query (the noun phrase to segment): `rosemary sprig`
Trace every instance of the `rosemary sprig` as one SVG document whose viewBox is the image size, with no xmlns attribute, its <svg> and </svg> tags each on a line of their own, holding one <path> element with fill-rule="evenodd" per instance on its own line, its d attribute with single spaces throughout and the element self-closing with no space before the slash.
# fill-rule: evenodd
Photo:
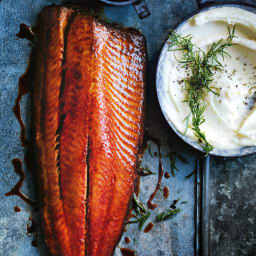
<svg viewBox="0 0 256 256">
<path fill-rule="evenodd" d="M 169 36 L 169 50 L 174 51 L 182 51 L 182 57 L 178 61 L 187 69 L 191 70 L 191 76 L 185 79 L 184 79 L 186 94 L 184 102 L 186 102 L 190 109 L 190 113 L 185 119 L 187 126 L 185 133 L 186 133 L 190 116 L 192 119 L 192 129 L 200 144 L 202 145 L 206 155 L 213 150 L 213 146 L 207 141 L 204 132 L 200 131 L 200 127 L 205 121 L 203 114 L 208 104 L 204 100 L 206 96 L 209 92 L 219 95 L 217 88 L 210 85 L 213 80 L 213 77 L 216 70 L 222 70 L 223 66 L 217 57 L 221 56 L 224 61 L 225 56 L 232 57 L 227 53 L 226 49 L 234 45 L 232 41 L 235 36 L 235 26 L 233 26 L 232 31 L 228 26 L 228 36 L 226 40 L 220 40 L 212 44 L 210 48 L 206 53 L 198 47 L 192 44 L 192 35 L 182 36 L 173 30 Z"/>
<path fill-rule="evenodd" d="M 134 210 L 136 214 L 135 217 L 134 215 L 135 220 L 132 220 L 127 223 L 127 224 L 138 223 L 139 225 L 139 230 L 142 230 L 142 228 L 145 223 L 149 217 L 150 215 L 150 213 L 142 202 L 140 202 L 135 193 L 133 196 Z"/>
<path fill-rule="evenodd" d="M 158 222 L 163 221 L 172 217 L 176 214 L 177 214 L 182 211 L 180 210 L 182 209 L 178 208 L 176 209 L 169 209 L 157 215 L 155 220 Z"/>
</svg>

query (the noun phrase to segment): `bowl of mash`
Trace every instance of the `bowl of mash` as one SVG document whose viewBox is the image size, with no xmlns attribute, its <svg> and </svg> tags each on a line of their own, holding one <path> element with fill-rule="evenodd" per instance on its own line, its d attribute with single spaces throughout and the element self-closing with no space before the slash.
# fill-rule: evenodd
<svg viewBox="0 0 256 256">
<path fill-rule="evenodd" d="M 204 135 L 207 141 L 213 148 L 209 153 L 213 155 L 224 156 L 241 156 L 256 152 L 256 18 L 255 9 L 250 6 L 234 5 L 217 5 L 204 8 L 195 13 L 177 26 L 174 31 L 182 37 L 190 37 L 194 46 L 200 48 L 203 52 L 207 53 L 211 47 L 219 42 L 224 42 L 228 37 L 230 32 L 230 28 L 233 28 L 234 36 L 232 40 L 232 46 L 225 49 L 226 57 L 220 55 L 217 60 L 221 63 L 222 68 L 214 71 L 212 76 L 211 85 L 218 93 L 208 93 L 203 97 L 205 107 L 203 115 L 204 120 L 200 125 L 200 130 Z M 191 114 L 191 110 L 186 99 L 188 91 L 186 88 L 186 79 L 192 75 L 191 70 L 180 61 L 177 51 L 170 50 L 170 39 L 168 39 L 163 46 L 158 63 L 156 81 L 157 93 L 161 109 L 167 121 L 174 131 L 184 140 L 191 145 L 199 150 L 203 151 L 203 143 L 199 141 L 194 130 Z"/>
</svg>

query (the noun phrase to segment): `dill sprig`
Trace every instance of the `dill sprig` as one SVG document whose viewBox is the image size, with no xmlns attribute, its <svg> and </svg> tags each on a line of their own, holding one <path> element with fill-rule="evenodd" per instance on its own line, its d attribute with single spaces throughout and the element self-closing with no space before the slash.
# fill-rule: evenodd
<svg viewBox="0 0 256 256">
<path fill-rule="evenodd" d="M 181 155 L 175 151 L 168 153 L 168 156 L 170 160 L 170 167 L 172 176 L 175 177 L 176 175 L 176 171 L 180 171 L 179 170 L 176 163 L 177 163 L 177 158 L 184 164 L 188 164 L 188 161 Z"/>
<path fill-rule="evenodd" d="M 176 176 L 176 172 L 180 171 L 179 170 L 177 166 L 177 159 L 179 159 L 181 163 L 186 164 L 188 164 L 189 163 L 187 159 L 175 151 L 173 151 L 168 153 L 165 155 L 160 156 L 163 157 L 168 157 L 170 161 L 170 168 L 172 176 L 174 177 Z"/>
<path fill-rule="evenodd" d="M 132 220 L 127 223 L 127 224 L 138 223 L 139 225 L 139 229 L 140 231 L 147 220 L 150 216 L 150 212 L 147 209 L 145 205 L 142 202 L 141 203 L 134 192 L 133 199 L 133 203 L 135 214 L 134 216 L 135 220 Z"/>
<path fill-rule="evenodd" d="M 218 57 L 220 56 L 224 60 L 225 56 L 231 57 L 226 50 L 229 47 L 233 46 L 232 40 L 235 36 L 235 26 L 233 26 L 232 31 L 228 25 L 228 36 L 226 40 L 220 40 L 212 44 L 209 50 L 205 52 L 193 44 L 191 35 L 182 36 L 173 30 L 169 36 L 169 50 L 174 51 L 182 51 L 182 57 L 178 60 L 183 66 L 191 71 L 191 76 L 185 79 L 184 80 L 186 93 L 185 102 L 189 105 L 190 112 L 185 119 L 187 126 L 185 133 L 187 131 L 190 115 L 192 119 L 192 129 L 200 144 L 201 144 L 206 155 L 213 150 L 213 146 L 206 139 L 204 132 L 201 131 L 200 126 L 206 121 L 203 114 L 208 104 L 204 100 L 206 96 L 209 92 L 213 93 L 218 96 L 219 94 L 217 88 L 211 85 L 214 74 L 217 70 L 222 70 L 223 66 Z"/>
<path fill-rule="evenodd" d="M 163 221 L 172 217 L 182 211 L 180 210 L 182 209 L 178 208 L 176 209 L 169 209 L 157 215 L 155 221 L 156 219 L 156 223 L 157 222 Z"/>
</svg>

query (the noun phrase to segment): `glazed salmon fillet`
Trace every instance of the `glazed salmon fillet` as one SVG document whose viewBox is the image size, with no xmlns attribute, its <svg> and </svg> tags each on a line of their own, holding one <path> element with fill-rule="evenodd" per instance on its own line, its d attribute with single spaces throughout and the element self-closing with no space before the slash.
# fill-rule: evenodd
<svg viewBox="0 0 256 256">
<path fill-rule="evenodd" d="M 57 131 L 60 120 L 60 108 L 59 97 L 62 80 L 62 72 L 63 68 L 62 64 L 64 49 L 64 32 L 67 26 L 68 20 L 72 12 L 65 8 L 52 8 L 43 10 L 39 18 L 40 28 L 38 32 L 38 42 L 36 51 L 35 76 L 33 97 L 34 109 L 35 145 L 37 159 L 40 178 L 41 196 L 42 223 L 46 242 L 53 256 L 54 255 L 71 255 L 70 244 L 63 208 L 63 202 L 61 197 L 61 193 L 59 185 L 59 180 L 58 149 L 58 138 Z"/>
<path fill-rule="evenodd" d="M 112 256 L 116 246 L 121 237 L 134 188 L 139 152 L 143 136 L 144 102 L 146 62 L 146 45 L 144 37 L 136 30 L 108 24 L 99 20 L 64 7 L 56 6 L 45 7 L 40 15 L 36 32 L 38 39 L 36 48 L 33 97 L 35 137 L 35 148 L 40 180 L 42 224 L 46 243 L 52 255 L 65 256 Z"/>
</svg>

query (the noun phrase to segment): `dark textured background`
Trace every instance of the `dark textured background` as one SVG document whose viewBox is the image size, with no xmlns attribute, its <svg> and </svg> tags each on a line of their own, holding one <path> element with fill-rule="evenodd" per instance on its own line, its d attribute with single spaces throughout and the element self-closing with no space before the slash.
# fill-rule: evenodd
<svg viewBox="0 0 256 256">
<path fill-rule="evenodd" d="M 242 255 L 251 256 L 256 256 L 256 196 L 256 160 L 255 155 L 234 159 L 216 158 L 212 159 L 210 181 L 211 189 L 210 198 L 210 225 L 211 255 L 222 256 L 230 255 L 238 256 Z"/>
<path fill-rule="evenodd" d="M 196 152 L 181 142 L 172 132 L 163 118 L 155 96 L 155 72 L 156 62 L 161 48 L 169 29 L 187 15 L 197 8 L 194 0 L 146 0 L 152 15 L 141 21 L 137 16 L 132 6 L 119 8 L 105 7 L 105 16 L 110 20 L 140 29 L 145 34 L 148 44 L 149 61 L 147 95 L 147 125 L 152 133 L 161 138 L 161 140 L 172 144 L 173 148 L 166 144 L 162 147 L 163 153 L 174 149 L 182 153 L 190 161 L 190 165 L 185 165 L 178 161 L 179 172 L 176 177 L 163 181 L 163 185 L 168 185 L 170 189 L 170 195 L 168 200 L 164 200 L 160 192 L 154 200 L 160 205 L 152 214 L 152 219 L 162 210 L 168 207 L 174 199 L 188 200 L 188 204 L 183 206 L 182 212 L 173 219 L 156 225 L 150 233 L 139 232 L 136 225 L 130 225 L 123 237 L 129 236 L 132 242 L 126 246 L 122 239 L 119 245 L 135 249 L 137 256 L 154 256 L 158 255 L 167 256 L 192 256 L 194 252 L 193 248 L 194 230 L 194 178 L 186 180 L 184 176 L 191 172 Z M 29 216 L 32 215 L 37 218 L 38 213 L 34 213 L 31 208 L 17 197 L 5 197 L 4 194 L 11 189 L 18 179 L 12 168 L 11 159 L 18 157 L 23 158 L 24 150 L 20 145 L 19 136 L 20 129 L 12 111 L 17 91 L 17 82 L 19 77 L 25 70 L 30 50 L 27 41 L 16 38 L 20 23 L 31 25 L 35 24 L 37 15 L 45 5 L 61 1 L 39 0 L 1 0 L 0 5 L 0 99 L 1 116 L 0 129 L 0 152 L 1 156 L 0 173 L 0 256 L 25 256 L 48 255 L 39 232 L 39 247 L 35 248 L 30 245 L 33 238 L 26 235 L 26 227 L 29 222 Z M 255 155 L 243 158 L 231 159 L 213 158 L 211 164 L 210 222 L 211 236 L 211 255 L 236 255 L 256 255 L 256 228 L 255 219 L 256 211 L 255 206 L 256 178 Z M 141 178 L 141 188 L 140 199 L 145 202 L 154 189 L 157 179 L 157 175 Z M 27 176 L 22 191 L 32 197 L 37 189 L 33 185 L 31 174 L 26 172 Z M 22 102 L 23 112 L 23 117 L 29 127 L 31 117 L 30 112 L 30 98 L 26 97 Z M 158 161 L 146 154 L 143 160 L 143 165 L 149 166 L 153 171 L 157 171 Z M 169 170 L 170 163 L 168 159 L 164 159 L 164 170 Z M 13 208 L 17 205 L 23 210 L 19 213 L 14 213 Z M 118 247 L 115 255 L 120 256 L 120 251 Z M 156 150 L 155 145 L 151 144 L 152 149 Z M 133 238 L 137 238 L 134 245 Z"/>
</svg>

